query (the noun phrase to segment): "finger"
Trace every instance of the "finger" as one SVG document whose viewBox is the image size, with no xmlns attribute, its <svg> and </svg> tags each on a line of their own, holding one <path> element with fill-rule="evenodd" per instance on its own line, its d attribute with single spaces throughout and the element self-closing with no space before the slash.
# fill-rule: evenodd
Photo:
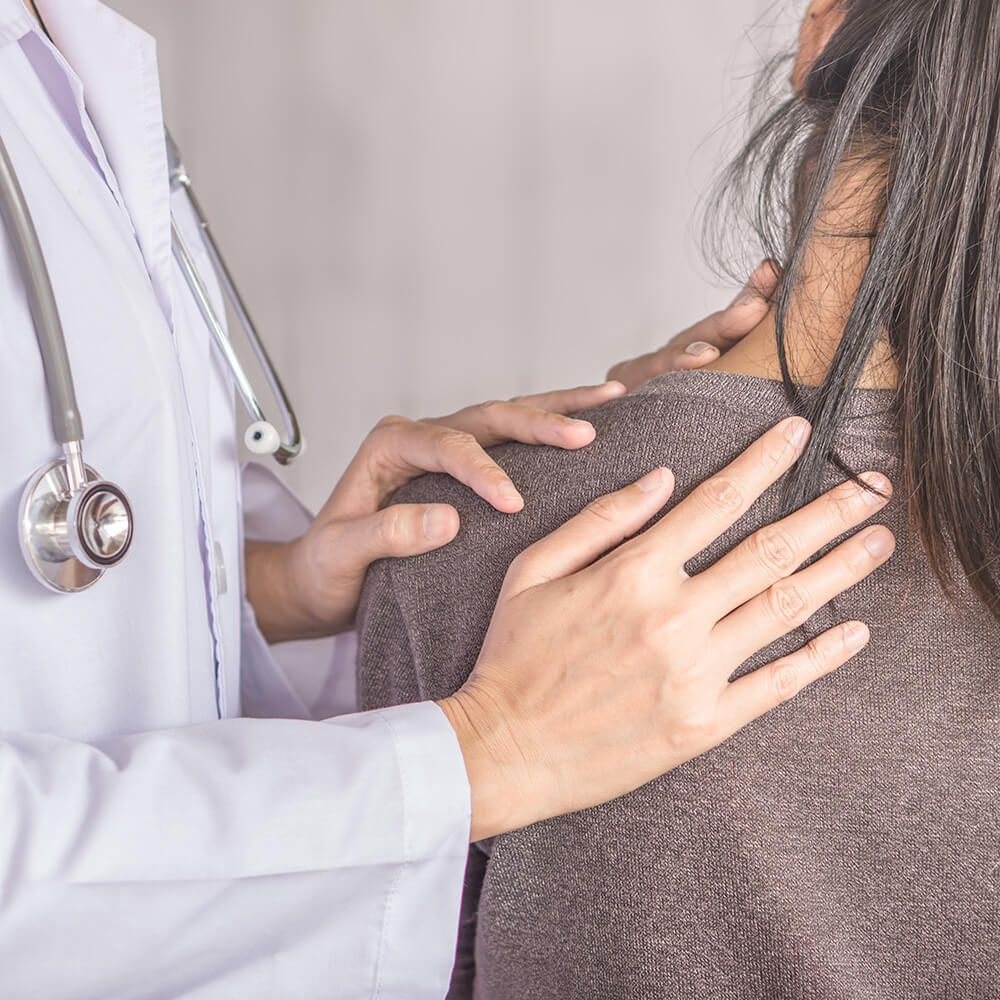
<svg viewBox="0 0 1000 1000">
<path fill-rule="evenodd" d="M 431 419 L 423 422 L 459 429 L 471 434 L 486 447 L 508 441 L 515 441 L 575 449 L 591 443 L 595 435 L 590 422 L 569 418 L 568 414 L 596 407 L 628 392 L 623 384 L 615 380 L 603 384 L 517 397 L 509 401 L 493 401 L 469 407 L 445 417 Z"/>
<path fill-rule="evenodd" d="M 628 391 L 632 391 L 657 376 L 673 369 L 669 366 L 665 367 L 659 359 L 659 355 L 664 352 L 658 352 L 654 354 L 647 354 L 637 358 L 618 363 L 609 370 L 607 378 L 617 381 L 626 386 Z"/>
<path fill-rule="evenodd" d="M 404 455 L 414 467 L 424 471 L 445 473 L 466 486 L 500 512 L 515 513 L 524 508 L 524 499 L 507 474 L 487 453 L 471 434 L 452 429 L 420 424 L 430 433 L 426 436 L 412 435 L 404 445 Z"/>
<path fill-rule="evenodd" d="M 809 422 L 794 416 L 783 421 L 759 438 L 730 465 L 698 486 L 653 528 L 633 544 L 655 546 L 674 562 L 682 565 L 699 553 L 737 521 L 764 491 L 780 479 L 792 466 L 802 453 L 811 432 Z"/>
<path fill-rule="evenodd" d="M 720 698 L 719 715 L 726 739 L 779 705 L 792 699 L 810 684 L 836 670 L 868 645 L 871 636 L 867 626 L 859 622 L 851 622 L 826 632 L 795 653 L 747 675 L 728 685 Z"/>
<path fill-rule="evenodd" d="M 770 306 L 770 300 L 777 288 L 778 274 L 776 268 L 770 261 L 763 261 L 728 307 L 713 314 L 686 330 L 672 344 L 683 351 L 694 344 L 705 344 L 723 352 L 752 331 L 762 321 Z"/>
<path fill-rule="evenodd" d="M 861 478 L 864 485 L 851 481 L 842 484 L 783 520 L 759 530 L 742 542 L 730 553 L 692 580 L 691 586 L 697 591 L 703 591 L 707 600 L 716 601 L 722 612 L 727 613 L 751 600 L 776 582 L 791 575 L 806 560 L 835 539 L 865 522 L 890 501 L 892 488 L 888 479 L 876 473 L 866 473 Z"/>
<path fill-rule="evenodd" d="M 695 341 L 685 347 L 683 353 L 678 354 L 675 364 L 677 371 L 696 370 L 714 362 L 722 355 L 719 348 L 705 341 Z"/>
<path fill-rule="evenodd" d="M 414 556 L 426 553 L 447 544 L 457 536 L 460 525 L 458 512 L 450 505 L 435 504 L 431 505 L 397 505 L 356 520 L 341 522 L 343 529 L 332 543 L 336 546 L 342 565 L 355 567 L 361 573 L 373 562 L 381 558 Z"/>
<path fill-rule="evenodd" d="M 439 426 L 449 427 L 470 434 L 483 448 L 510 441 L 536 445 L 548 445 L 568 449 L 578 449 L 591 443 L 595 437 L 595 430 L 589 422 L 571 418 L 560 413 L 519 401 L 497 401 L 477 405 L 447 417 L 424 422 Z"/>
<path fill-rule="evenodd" d="M 685 330 L 658 351 L 617 365 L 609 371 L 608 377 L 619 380 L 632 389 L 660 375 L 674 371 L 695 370 L 712 363 L 758 325 L 766 315 L 778 281 L 779 272 L 773 262 L 765 261 L 760 265 L 730 305 Z"/>
<path fill-rule="evenodd" d="M 512 596 L 539 585 L 574 573 L 590 565 L 602 555 L 639 531 L 665 504 L 673 491 L 674 477 L 669 470 L 661 468 L 652 471 L 637 482 L 622 490 L 601 497 L 559 528 L 521 553 L 510 567 L 504 585 L 504 595 Z"/>
<path fill-rule="evenodd" d="M 384 421 L 372 434 L 342 480 L 327 506 L 334 515 L 343 518 L 366 515 L 372 510 L 359 507 L 360 499 L 369 500 L 373 491 L 385 497 L 411 479 L 424 473 L 446 473 L 469 488 L 501 512 L 514 513 L 523 509 L 524 501 L 508 475 L 486 452 L 471 434 L 452 428 L 420 421 L 394 420 Z"/>
<path fill-rule="evenodd" d="M 517 397 L 512 401 L 551 411 L 555 413 L 569 414 L 598 406 L 613 399 L 621 397 L 627 392 L 625 385 L 616 380 L 610 379 L 601 385 L 580 387 Z"/>
<path fill-rule="evenodd" d="M 878 526 L 869 529 L 843 543 L 816 563 L 773 586 L 728 616 L 716 626 L 715 635 L 732 654 L 735 661 L 744 662 L 757 652 L 806 622 L 820 609 L 840 594 L 854 586 L 889 560 L 895 551 L 895 537 L 886 527 Z"/>
</svg>

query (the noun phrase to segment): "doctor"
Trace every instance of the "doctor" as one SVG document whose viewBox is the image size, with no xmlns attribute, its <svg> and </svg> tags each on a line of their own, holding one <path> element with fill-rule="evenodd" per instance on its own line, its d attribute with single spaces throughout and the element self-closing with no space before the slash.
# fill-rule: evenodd
<svg viewBox="0 0 1000 1000">
<path fill-rule="evenodd" d="M 592 440 L 593 428 L 559 415 L 624 391 L 616 384 L 523 402 L 472 408 L 438 423 L 389 420 L 375 430 L 315 521 L 293 503 L 261 466 L 250 466 L 241 484 L 230 380 L 170 253 L 171 204 L 155 51 L 152 39 L 96 0 L 37 0 L 47 33 L 24 0 L 0 0 L 0 129 L 36 224 L 59 306 L 87 431 L 87 460 L 126 489 L 135 512 L 135 537 L 127 560 L 88 591 L 60 597 L 41 588 L 20 556 L 14 529 L 19 495 L 33 470 L 58 457 L 24 281 L 7 234 L 0 240 L 0 412 L 5 427 L 0 580 L 0 998 L 436 998 L 447 989 L 467 842 L 622 794 L 704 751 L 850 657 L 869 639 L 864 625 L 846 623 L 798 654 L 732 686 L 704 589 L 680 573 L 681 542 L 710 542 L 791 465 L 808 438 L 804 421 L 786 422 L 644 536 L 592 566 L 601 554 L 635 532 L 669 500 L 673 478 L 664 469 L 593 507 L 518 560 L 470 686 L 448 702 L 331 719 L 332 705 L 304 706 L 271 644 L 315 638 L 291 650 L 298 659 L 328 655 L 321 638 L 349 630 L 366 566 L 379 557 L 420 553 L 448 542 L 460 528 L 450 507 L 381 509 L 392 490 L 423 470 L 447 470 L 504 512 L 523 507 L 515 487 L 480 447 L 505 438 L 579 448 Z M 768 560 L 768 545 L 748 548 L 734 571 L 762 599 L 762 616 L 782 608 L 773 589 L 799 562 L 873 513 L 851 486 L 771 530 L 793 560 Z M 758 321 L 767 305 L 753 295 L 622 373 L 632 380 L 699 361 L 697 342 L 725 343 Z M 851 539 L 815 565 L 802 595 L 810 612 L 865 576 L 880 562 Z M 189 206 L 176 199 L 178 223 L 197 247 Z M 559 714 L 571 691 L 580 712 Z"/>
</svg>

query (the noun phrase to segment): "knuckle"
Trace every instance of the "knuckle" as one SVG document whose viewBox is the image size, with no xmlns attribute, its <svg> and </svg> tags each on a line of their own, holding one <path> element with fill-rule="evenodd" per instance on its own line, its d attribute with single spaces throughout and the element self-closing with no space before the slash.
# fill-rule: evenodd
<svg viewBox="0 0 1000 1000">
<path fill-rule="evenodd" d="M 656 644 L 659 649 L 669 652 L 683 647 L 683 643 L 690 638 L 694 630 L 693 623 L 685 612 L 678 609 L 669 613 L 659 621 L 654 635 Z"/>
<path fill-rule="evenodd" d="M 791 446 L 783 436 L 772 432 L 761 438 L 758 444 L 759 452 L 759 460 L 762 465 L 769 470 L 778 469 L 788 463 L 791 450 Z"/>
<path fill-rule="evenodd" d="M 772 673 L 772 683 L 774 698 L 776 702 L 780 703 L 789 701 L 799 693 L 803 685 L 802 677 L 793 663 L 787 662 L 776 665 Z"/>
<path fill-rule="evenodd" d="M 486 425 L 491 428 L 496 427 L 516 404 L 494 399 L 479 404 L 475 408 Z"/>
<path fill-rule="evenodd" d="M 591 503 L 587 509 L 588 515 L 602 523 L 611 524 L 616 524 L 622 515 L 621 502 L 616 496 L 608 495 L 600 498 Z"/>
<path fill-rule="evenodd" d="M 861 496 L 858 487 L 853 483 L 849 482 L 840 485 L 827 494 L 827 503 L 835 519 L 841 524 L 849 525 L 855 522 Z"/>
<path fill-rule="evenodd" d="M 861 580 L 872 571 L 876 562 L 875 558 L 863 544 L 859 544 L 852 539 L 848 543 L 844 543 L 835 553 L 836 563 L 834 568 L 839 571 L 835 578 L 842 587 L 846 588 Z"/>
<path fill-rule="evenodd" d="M 507 578 L 516 578 L 525 574 L 530 570 L 534 556 L 533 548 L 529 547 L 521 552 L 513 559 L 509 565 L 507 573 Z"/>
<path fill-rule="evenodd" d="M 606 558 L 605 566 L 608 589 L 619 597 L 631 595 L 634 605 L 645 588 L 648 568 L 647 562 L 627 547 L 620 547 Z M 655 632 L 651 629 L 640 629 L 640 639 L 644 645 L 655 641 Z"/>
<path fill-rule="evenodd" d="M 383 417 L 376 423 L 373 429 L 373 433 L 386 430 L 409 422 L 407 418 L 399 415 L 391 414 Z"/>
<path fill-rule="evenodd" d="M 394 551 L 398 549 L 408 541 L 409 535 L 410 519 L 402 508 L 396 507 L 389 507 L 379 516 L 376 527 L 377 535 L 380 543 L 389 551 Z"/>
<path fill-rule="evenodd" d="M 807 596 L 798 586 L 787 584 L 773 586 L 768 592 L 767 598 L 772 616 L 781 624 L 790 628 L 800 625 L 809 617 L 809 608 Z"/>
<path fill-rule="evenodd" d="M 822 637 L 811 640 L 806 646 L 805 655 L 806 669 L 811 679 L 816 679 L 826 672 L 831 650 L 829 642 L 824 642 Z M 844 645 L 842 637 L 838 636 L 834 643 L 842 649 Z"/>
<path fill-rule="evenodd" d="M 695 708 L 690 708 L 682 719 L 676 721 L 665 735 L 665 740 L 668 752 L 686 757 L 690 756 L 692 752 L 704 750 L 715 742 L 713 734 L 715 727 L 715 721 L 708 712 Z"/>
<path fill-rule="evenodd" d="M 438 434 L 438 442 L 441 448 L 448 451 L 457 450 L 465 450 L 471 445 L 475 445 L 476 441 L 473 435 L 465 431 L 448 427 L 440 430 Z"/>
<path fill-rule="evenodd" d="M 783 574 L 791 573 L 799 563 L 796 548 L 788 534 L 778 527 L 771 527 L 762 530 L 751 537 L 748 544 L 752 553 L 767 570 Z"/>
<path fill-rule="evenodd" d="M 706 481 L 698 490 L 703 504 L 712 510 L 728 514 L 738 512 L 743 506 L 743 495 L 734 482 L 726 477 L 718 476 Z"/>
</svg>

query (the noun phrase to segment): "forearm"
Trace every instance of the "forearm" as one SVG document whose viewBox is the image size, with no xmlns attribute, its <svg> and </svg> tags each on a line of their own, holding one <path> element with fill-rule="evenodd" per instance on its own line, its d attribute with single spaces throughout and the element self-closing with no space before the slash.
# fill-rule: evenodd
<svg viewBox="0 0 1000 1000">
<path fill-rule="evenodd" d="M 0 744 L 0 881 L 5 887 L 0 921 L 0 964 L 4 996 L 119 996 L 132 991 L 135 968 L 145 967 L 161 995 L 188 995 L 202 988 L 229 996 L 258 995 L 261 954 L 268 954 L 268 982 L 274 995 L 330 995 L 330 968 L 345 972 L 348 982 L 372 982 L 378 962 L 388 995 L 437 998 L 444 994 L 453 959 L 461 883 L 467 853 L 468 791 L 453 735 L 433 705 L 408 707 L 321 723 L 279 720 L 231 720 L 157 733 L 134 734 L 89 745 L 37 734 L 8 734 Z M 370 948 L 357 949 L 359 925 L 382 929 Z M 316 931 L 290 946 L 282 932 L 303 926 Z"/>
</svg>

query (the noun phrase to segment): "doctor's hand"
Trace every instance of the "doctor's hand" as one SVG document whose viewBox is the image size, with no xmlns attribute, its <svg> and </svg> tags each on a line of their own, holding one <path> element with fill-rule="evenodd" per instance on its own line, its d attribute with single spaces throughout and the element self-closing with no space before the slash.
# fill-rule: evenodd
<svg viewBox="0 0 1000 1000">
<path fill-rule="evenodd" d="M 850 659 L 870 641 L 866 625 L 849 621 L 815 638 L 805 648 L 732 682 L 730 678 L 747 659 L 804 623 L 825 604 L 884 564 L 894 551 L 895 539 L 886 527 L 870 526 L 803 570 L 800 566 L 831 541 L 865 522 L 887 503 L 892 489 L 884 476 L 867 474 L 868 490 L 849 481 L 789 517 L 757 532 L 704 572 L 689 577 L 683 567 L 745 514 L 757 497 L 789 469 L 801 452 L 809 432 L 807 422 L 792 418 L 766 434 L 732 465 L 699 486 L 650 530 L 619 546 L 659 512 L 673 492 L 673 476 L 665 469 L 655 470 L 633 486 L 603 498 L 518 557 L 511 566 L 477 665 L 463 689 L 440 704 L 460 739 L 472 788 L 473 841 L 609 801 L 704 753 Z"/>
<path fill-rule="evenodd" d="M 289 544 L 249 543 L 246 550 L 247 592 L 264 635 L 271 642 L 320 637 L 349 630 L 353 624 L 367 568 L 377 559 L 419 555 L 452 542 L 459 529 L 459 515 L 451 505 L 387 505 L 393 494 L 408 481 L 427 472 L 448 473 L 503 513 L 517 513 L 525 504 L 515 485 L 484 449 L 508 440 L 577 450 L 593 442 L 595 434 L 592 424 L 565 415 L 600 405 L 625 393 L 624 385 L 613 381 L 603 385 L 571 389 L 472 406 L 445 417 L 415 421 L 396 416 L 385 418 L 372 430 L 305 536 Z"/>
<path fill-rule="evenodd" d="M 679 334 L 658 351 L 616 365 L 608 372 L 608 378 L 622 382 L 631 390 L 658 376 L 669 372 L 700 369 L 716 360 L 755 328 L 765 317 L 778 283 L 778 269 L 769 261 L 763 261 L 727 309 L 717 312 Z"/>
</svg>

